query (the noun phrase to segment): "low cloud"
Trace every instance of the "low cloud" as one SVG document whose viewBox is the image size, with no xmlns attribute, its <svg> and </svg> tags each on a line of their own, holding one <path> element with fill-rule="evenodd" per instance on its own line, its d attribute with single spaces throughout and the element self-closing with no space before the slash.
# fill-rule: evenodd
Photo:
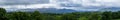
<svg viewBox="0 0 120 20">
<path fill-rule="evenodd" d="M 80 10 L 88 10 L 86 11 L 90 10 L 89 11 L 102 9 L 103 8 L 116 7 L 120 7 L 120 0 L 0 0 L 0 7 L 2 7 L 8 9 L 15 9 L 13 8 L 17 9 L 21 9 L 34 8 L 32 9 L 41 8 L 53 8 L 62 9 L 66 8 L 67 9 Z"/>
</svg>

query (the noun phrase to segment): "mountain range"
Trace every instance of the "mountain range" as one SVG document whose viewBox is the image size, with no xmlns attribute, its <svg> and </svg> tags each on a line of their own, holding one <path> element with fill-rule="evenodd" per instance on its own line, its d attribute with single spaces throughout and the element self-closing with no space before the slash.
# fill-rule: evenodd
<svg viewBox="0 0 120 20">
<path fill-rule="evenodd" d="M 110 8 L 104 8 L 98 10 L 100 11 L 120 11 L 120 8 L 118 7 L 108 7 Z"/>
<path fill-rule="evenodd" d="M 17 11 L 22 11 L 29 12 L 33 12 L 37 10 L 38 11 L 44 13 L 66 13 L 77 12 L 76 10 L 68 9 L 62 9 L 50 8 L 39 8 L 37 9 L 20 9 Z"/>
<path fill-rule="evenodd" d="M 50 8 L 40 8 L 34 9 L 30 8 L 32 9 L 19 9 L 15 11 L 19 11 L 28 12 L 33 12 L 37 10 L 38 11 L 44 13 L 65 13 L 78 12 L 94 12 L 92 11 L 79 11 L 71 9 L 62 9 Z M 119 7 L 110 7 L 108 8 L 104 8 L 97 10 L 100 11 L 119 11 L 120 9 Z"/>
</svg>

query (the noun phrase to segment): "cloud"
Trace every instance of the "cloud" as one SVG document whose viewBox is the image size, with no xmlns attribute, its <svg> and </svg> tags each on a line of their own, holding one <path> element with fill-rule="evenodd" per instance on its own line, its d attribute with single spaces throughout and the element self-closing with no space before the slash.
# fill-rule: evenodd
<svg viewBox="0 0 120 20">
<path fill-rule="evenodd" d="M 0 0 L 0 6 L 1 4 L 0 8 L 1 7 L 8 9 L 25 9 L 30 8 L 34 9 L 39 8 L 53 8 L 62 9 L 66 8 L 67 9 L 80 10 L 85 10 L 89 11 L 96 10 L 104 8 L 115 7 L 120 7 L 120 0 Z"/>
<path fill-rule="evenodd" d="M 0 0 L 0 2 L 2 2 L 2 4 L 0 3 L 0 5 L 23 5 L 35 4 L 45 4 L 51 2 L 48 0 Z"/>
<path fill-rule="evenodd" d="M 63 7 L 81 7 L 82 5 L 81 4 L 69 3 L 61 3 L 60 6 Z"/>
</svg>

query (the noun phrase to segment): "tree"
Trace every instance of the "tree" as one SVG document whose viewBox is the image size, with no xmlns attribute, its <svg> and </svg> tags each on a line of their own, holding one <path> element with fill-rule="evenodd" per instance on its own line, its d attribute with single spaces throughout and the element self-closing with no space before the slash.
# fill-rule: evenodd
<svg viewBox="0 0 120 20">
<path fill-rule="evenodd" d="M 0 13 L 4 13 L 2 14 L 6 13 L 6 10 L 4 8 L 0 8 Z"/>
<path fill-rule="evenodd" d="M 102 16 L 102 20 L 112 20 L 112 12 L 110 11 L 106 11 L 108 12 L 103 12 Z"/>
<path fill-rule="evenodd" d="M 61 16 L 55 16 L 55 18 L 54 16 L 55 20 L 61 20 Z"/>
<path fill-rule="evenodd" d="M 79 20 L 77 19 L 78 17 L 76 15 L 72 14 L 65 14 L 61 16 L 61 19 L 64 20 Z"/>
<path fill-rule="evenodd" d="M 101 15 L 97 13 L 95 13 L 91 14 L 89 17 L 88 15 L 89 20 L 101 20 L 102 18 L 102 16 Z"/>
<path fill-rule="evenodd" d="M 41 15 L 39 11 L 34 11 L 32 15 L 31 15 L 33 19 L 34 20 L 43 20 L 43 18 L 44 18 L 42 14 Z"/>
<path fill-rule="evenodd" d="M 30 14 L 29 14 L 25 12 L 16 12 L 12 13 L 12 14 L 8 16 L 9 20 L 30 20 L 29 17 L 30 19 Z"/>
<path fill-rule="evenodd" d="M 115 19 L 120 19 L 120 11 L 116 12 L 112 12 L 112 18 Z"/>
<path fill-rule="evenodd" d="M 6 16 L 5 18 L 6 10 L 4 8 L 0 8 L 0 20 L 7 20 Z"/>
<path fill-rule="evenodd" d="M 80 17 L 79 20 L 88 20 L 90 19 L 86 16 L 82 16 L 84 17 Z"/>
</svg>

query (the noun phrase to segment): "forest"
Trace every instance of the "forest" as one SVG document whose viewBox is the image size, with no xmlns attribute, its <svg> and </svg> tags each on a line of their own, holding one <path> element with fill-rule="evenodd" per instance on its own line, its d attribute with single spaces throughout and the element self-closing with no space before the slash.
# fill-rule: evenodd
<svg viewBox="0 0 120 20">
<path fill-rule="evenodd" d="M 0 8 L 0 20 L 120 20 L 120 11 L 112 12 L 112 11 L 98 12 L 79 12 L 65 13 L 58 13 L 60 14 L 56 13 L 40 13 L 39 11 L 29 12 L 24 12 L 20 11 L 16 12 L 5 12 L 7 11 L 3 8 Z"/>
</svg>

